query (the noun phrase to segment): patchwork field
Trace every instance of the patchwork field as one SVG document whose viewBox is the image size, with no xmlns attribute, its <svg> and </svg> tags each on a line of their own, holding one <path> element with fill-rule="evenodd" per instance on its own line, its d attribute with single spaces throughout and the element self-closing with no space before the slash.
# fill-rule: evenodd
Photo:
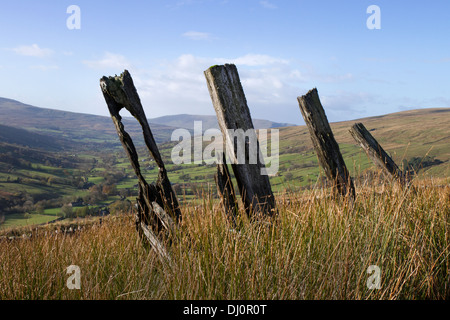
<svg viewBox="0 0 450 320">
<path fill-rule="evenodd" d="M 52 151 L 40 148 L 32 148 L 15 143 L 1 142 L 0 173 L 0 200 L 2 229 L 23 225 L 38 224 L 52 221 L 59 217 L 64 217 L 63 206 L 82 199 L 82 205 L 89 208 L 90 212 L 99 211 L 112 205 L 117 208 L 130 208 L 137 194 L 137 180 L 133 170 L 121 146 L 111 147 L 109 143 L 102 148 L 95 144 L 90 150 L 87 143 L 82 149 L 74 145 L 70 151 L 63 148 Z M 402 169 L 415 171 L 417 177 L 450 177 L 450 133 L 448 127 L 450 120 L 450 109 L 425 109 L 397 113 L 384 116 L 330 124 L 348 168 L 358 183 L 358 176 L 364 176 L 375 167 L 364 153 L 356 144 L 348 131 L 354 122 L 362 122 Z M 318 163 L 306 126 L 279 127 L 279 168 L 277 173 L 269 178 L 275 193 L 298 192 L 321 184 L 324 178 Z M 214 164 L 173 164 L 171 156 L 172 148 L 180 142 L 159 142 L 159 147 L 171 181 L 181 201 L 188 201 L 196 198 L 198 193 L 204 191 L 216 193 L 214 178 L 216 168 Z M 142 171 L 148 182 L 156 181 L 157 170 L 147 150 L 141 145 L 138 149 Z M 75 207 L 68 210 L 69 215 L 77 217 L 76 210 L 84 211 Z M 28 141 L 27 132 L 21 132 L 21 140 Z M 267 141 L 261 140 L 261 148 L 267 147 Z M 268 142 L 270 146 L 271 141 L 269 128 Z M 118 139 L 111 133 L 111 140 Z M 59 144 L 54 141 L 52 147 Z"/>
</svg>

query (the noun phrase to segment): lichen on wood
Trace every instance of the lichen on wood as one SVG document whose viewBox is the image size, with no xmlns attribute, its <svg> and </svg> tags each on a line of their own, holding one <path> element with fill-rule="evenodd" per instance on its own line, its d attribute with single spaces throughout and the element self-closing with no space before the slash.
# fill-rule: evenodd
<svg viewBox="0 0 450 320">
<path fill-rule="evenodd" d="M 138 179 L 139 191 L 137 200 L 138 206 L 138 210 L 136 216 L 136 227 L 141 237 L 149 243 L 155 251 L 161 254 L 163 246 L 161 243 L 156 244 L 156 239 L 166 239 L 171 237 L 176 226 L 176 223 L 181 220 L 181 212 L 179 206 L 177 197 L 171 185 L 162 159 L 149 125 L 139 97 L 129 72 L 126 69 L 120 76 L 108 77 L 105 76 L 100 79 L 100 86 L 114 124 L 119 137 Z M 159 169 L 156 184 L 148 184 L 141 172 L 139 163 L 138 154 L 130 135 L 126 132 L 119 113 L 122 108 L 126 109 L 135 117 L 142 127 L 145 142 Z"/>
<path fill-rule="evenodd" d="M 262 174 L 262 170 L 264 163 L 248 106 L 236 66 L 232 64 L 230 64 L 212 66 L 204 72 L 207 82 L 208 88 L 222 134 L 225 140 L 226 147 L 228 156 L 231 160 L 231 164 L 246 211 L 249 216 L 259 214 L 263 214 L 271 216 L 277 213 L 276 206 L 269 179 L 267 175 Z M 234 137 L 230 137 L 230 130 L 241 130 L 255 136 L 253 140 L 256 144 L 257 164 L 245 163 L 239 163 Z M 249 143 L 245 143 L 245 157 L 247 157 L 249 149 Z"/>
<path fill-rule="evenodd" d="M 344 195 L 350 194 L 355 199 L 355 188 L 351 177 L 343 159 L 339 146 L 335 139 L 322 105 L 316 87 L 304 95 L 297 98 L 302 115 L 309 130 L 311 139 L 318 158 L 319 163 L 324 170 L 327 177 L 340 193 Z"/>
<path fill-rule="evenodd" d="M 236 220 L 238 213 L 238 206 L 234 188 L 230 174 L 227 166 L 225 154 L 223 152 L 218 155 L 218 159 L 222 159 L 222 162 L 217 164 L 217 171 L 214 177 L 215 179 L 219 194 L 221 198 L 225 214 L 230 221 L 233 227 L 236 227 Z"/>
<path fill-rule="evenodd" d="M 349 131 L 355 140 L 362 148 L 375 165 L 382 169 L 385 174 L 395 180 L 399 182 L 403 186 L 407 185 L 407 180 L 401 171 L 396 164 L 392 159 L 385 151 L 378 142 L 372 135 L 365 127 L 362 123 L 355 123 Z"/>
</svg>

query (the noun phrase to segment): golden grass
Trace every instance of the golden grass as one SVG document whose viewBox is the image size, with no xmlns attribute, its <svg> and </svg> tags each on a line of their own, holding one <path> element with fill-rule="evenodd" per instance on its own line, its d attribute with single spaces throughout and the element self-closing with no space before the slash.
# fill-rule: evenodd
<svg viewBox="0 0 450 320">
<path fill-rule="evenodd" d="M 183 206 L 183 221 L 169 250 L 172 260 L 171 265 L 160 261 L 154 252 L 144 249 L 135 231 L 132 215 L 111 217 L 72 235 L 37 233 L 29 240 L 0 241 L 0 299 L 253 299 L 450 299 L 449 245 L 450 215 L 450 187 L 447 179 L 414 181 L 415 188 L 405 190 L 377 181 L 358 188 L 356 201 L 352 204 L 345 200 L 332 198 L 327 190 L 316 190 L 310 193 L 289 192 L 277 196 L 279 214 L 274 221 L 249 222 L 245 217 L 240 219 L 238 230 L 232 230 L 222 212 L 220 204 L 208 194 L 203 196 L 201 204 Z M 69 276 L 65 269 L 71 265 L 79 265 L 81 272 L 81 290 L 69 290 L 65 284 Z M 372 264 L 381 268 L 381 288 L 372 290 L 367 287 L 368 274 L 367 269 Z"/>
</svg>

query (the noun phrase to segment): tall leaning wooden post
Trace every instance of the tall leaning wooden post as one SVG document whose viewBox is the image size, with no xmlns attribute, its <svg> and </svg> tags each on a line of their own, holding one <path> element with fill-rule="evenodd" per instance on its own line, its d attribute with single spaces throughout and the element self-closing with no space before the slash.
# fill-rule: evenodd
<svg viewBox="0 0 450 320">
<path fill-rule="evenodd" d="M 362 148 L 366 152 L 367 156 L 371 159 L 373 163 L 382 169 L 384 173 L 391 177 L 393 179 L 398 181 L 402 186 L 406 185 L 407 181 L 405 177 L 394 161 L 391 158 L 384 150 L 374 137 L 370 133 L 365 127 L 362 123 L 355 123 L 349 131 L 355 140 Z"/>
<path fill-rule="evenodd" d="M 150 128 L 137 92 L 130 74 L 126 69 L 120 76 L 110 77 L 103 76 L 100 80 L 100 86 L 118 135 L 137 176 L 139 184 L 139 194 L 137 199 L 138 205 L 138 212 L 136 216 L 136 228 L 143 239 L 148 241 L 154 250 L 162 256 L 168 258 L 166 251 L 163 245 L 160 241 L 160 236 L 165 234 L 170 236 L 176 224 L 181 218 L 181 213 L 176 195 L 171 185 L 162 159 Z M 126 109 L 135 117 L 142 127 L 145 142 L 159 169 L 156 185 L 147 183 L 141 172 L 137 152 L 130 135 L 126 132 L 119 113 L 122 108 Z"/>
<path fill-rule="evenodd" d="M 320 164 L 324 170 L 327 177 L 332 183 L 336 183 L 337 190 L 343 195 L 349 194 L 355 198 L 355 188 L 340 151 L 338 144 L 335 139 L 323 108 L 316 88 L 314 88 L 305 95 L 298 97 L 299 106 L 303 117 L 308 127 L 313 144 Z"/>
<path fill-rule="evenodd" d="M 222 159 L 222 163 L 217 163 L 217 171 L 214 177 L 217 185 L 219 195 L 222 199 L 225 214 L 234 227 L 236 227 L 236 218 L 238 214 L 238 206 L 235 195 L 235 192 L 231 177 L 227 166 L 225 154 L 222 151 L 217 157 Z"/>
<path fill-rule="evenodd" d="M 226 64 L 218 66 L 212 66 L 204 72 L 207 82 L 208 88 L 217 117 L 220 128 L 225 141 L 227 154 L 231 160 L 231 164 L 245 208 L 246 212 L 249 217 L 256 213 L 268 215 L 270 216 L 276 213 L 275 200 L 272 191 L 268 175 L 263 174 L 264 162 L 260 150 L 259 144 L 245 96 L 240 80 L 236 66 L 232 64 Z M 236 137 L 237 143 L 234 142 Z"/>
</svg>

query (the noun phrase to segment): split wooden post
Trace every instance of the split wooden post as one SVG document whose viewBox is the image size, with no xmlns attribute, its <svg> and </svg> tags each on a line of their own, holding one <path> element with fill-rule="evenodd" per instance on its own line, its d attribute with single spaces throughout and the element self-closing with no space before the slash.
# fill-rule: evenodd
<svg viewBox="0 0 450 320">
<path fill-rule="evenodd" d="M 163 256 L 167 257 L 164 247 L 158 240 L 158 236 L 164 231 L 170 235 L 175 227 L 175 223 L 181 219 L 181 213 L 176 195 L 171 185 L 162 159 L 150 128 L 137 92 L 130 74 L 126 69 L 120 76 L 110 77 L 103 76 L 100 80 L 100 86 L 118 135 L 130 161 L 139 181 L 138 212 L 136 218 L 136 227 L 141 237 L 149 242 L 155 251 Z M 142 127 L 145 142 L 159 169 L 158 177 L 156 185 L 148 184 L 141 173 L 137 151 L 131 138 L 127 132 L 126 132 L 119 113 L 122 108 L 127 109 L 138 121 Z"/>
<path fill-rule="evenodd" d="M 238 206 L 235 195 L 235 192 L 231 177 L 227 166 L 225 154 L 223 152 L 217 156 L 222 158 L 222 163 L 217 163 L 217 171 L 215 175 L 215 179 L 218 189 L 218 193 L 222 200 L 225 214 L 231 221 L 233 227 L 236 227 L 236 218 L 238 214 Z"/>
<path fill-rule="evenodd" d="M 207 82 L 208 88 L 217 117 L 219 125 L 226 143 L 227 155 L 231 160 L 231 164 L 246 211 L 249 216 L 253 213 L 260 213 L 270 215 L 276 214 L 275 201 L 268 176 L 262 173 L 264 166 L 264 161 L 261 154 L 259 144 L 245 96 L 239 77 L 236 66 L 232 64 L 226 64 L 219 66 L 212 66 L 204 72 Z M 238 140 L 236 145 L 235 138 Z"/>
<path fill-rule="evenodd" d="M 383 172 L 395 180 L 399 181 L 403 187 L 406 183 L 406 178 L 396 164 L 391 158 L 384 150 L 381 146 L 377 141 L 365 127 L 362 123 L 355 123 L 349 131 L 355 140 L 362 148 L 366 153 L 368 157 L 372 160 L 374 164 L 383 169 Z"/>
<path fill-rule="evenodd" d="M 302 115 L 306 123 L 320 164 L 324 170 L 327 177 L 332 183 L 336 185 L 339 192 L 343 195 L 349 194 L 355 198 L 355 188 L 344 161 L 338 145 L 335 139 L 323 108 L 316 88 L 314 88 L 305 95 L 297 98 Z"/>
</svg>

